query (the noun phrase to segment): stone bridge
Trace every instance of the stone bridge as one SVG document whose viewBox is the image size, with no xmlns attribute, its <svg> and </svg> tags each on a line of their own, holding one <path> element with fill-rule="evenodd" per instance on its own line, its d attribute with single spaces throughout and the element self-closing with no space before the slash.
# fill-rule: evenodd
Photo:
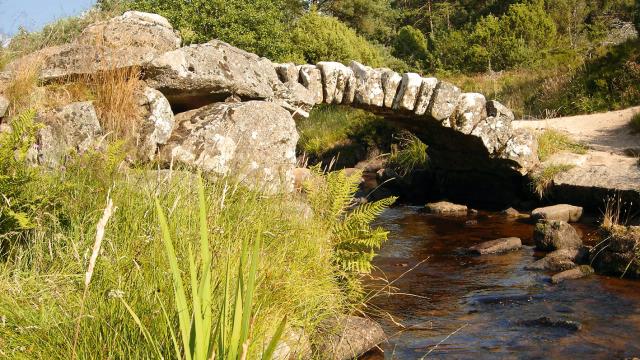
<svg viewBox="0 0 640 360">
<path fill-rule="evenodd" d="M 10 81 L 21 63 L 39 61 L 42 84 L 78 81 L 97 73 L 125 68 L 139 68 L 146 87 L 141 102 L 148 109 L 140 139 L 145 146 L 144 159 L 201 166 L 210 171 L 227 173 L 232 159 L 244 158 L 257 181 L 272 181 L 282 171 L 289 180 L 295 163 L 295 145 L 298 139 L 293 118 L 306 117 L 314 106 L 323 103 L 361 108 L 382 116 L 399 127 L 410 130 L 428 145 L 432 168 L 437 175 L 435 182 L 444 188 L 457 189 L 453 192 L 468 201 L 476 198 L 491 199 L 499 194 L 510 196 L 519 191 L 523 175 L 537 163 L 536 140 L 528 131 L 512 129 L 513 113 L 497 101 L 487 101 L 482 94 L 463 92 L 453 84 L 414 73 L 399 74 L 389 69 L 375 69 L 354 61 L 347 65 L 335 62 L 321 62 L 315 65 L 277 64 L 217 40 L 202 44 L 180 47 L 181 39 L 168 21 L 159 15 L 128 11 L 122 16 L 90 26 L 72 43 L 45 49 L 9 65 L 4 73 L 0 73 L 0 81 Z"/>
</svg>

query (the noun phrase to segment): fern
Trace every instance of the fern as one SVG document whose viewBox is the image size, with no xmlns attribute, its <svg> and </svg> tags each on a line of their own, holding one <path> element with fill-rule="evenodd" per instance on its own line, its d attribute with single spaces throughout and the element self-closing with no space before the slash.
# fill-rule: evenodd
<svg viewBox="0 0 640 360">
<path fill-rule="evenodd" d="M 30 110 L 11 120 L 11 132 L 0 133 L 0 239 L 10 235 L 16 236 L 33 227 L 35 222 L 35 211 L 38 207 L 38 201 L 40 197 L 29 190 L 29 185 L 37 180 L 37 171 L 26 162 L 28 152 L 35 142 L 36 136 L 39 126 L 34 121 L 36 114 L 34 110 Z"/>
<path fill-rule="evenodd" d="M 371 224 L 381 213 L 395 202 L 396 198 L 391 197 L 357 206 L 353 196 L 358 189 L 362 173 L 358 172 L 348 176 L 344 170 L 327 173 L 323 172 L 319 166 L 315 166 L 312 169 L 313 177 L 305 186 L 309 201 L 316 214 L 331 230 L 334 253 L 334 261 L 347 276 L 362 273 L 369 273 L 372 267 L 371 263 L 376 252 L 387 239 L 389 233 L 381 228 L 372 228 Z"/>
</svg>

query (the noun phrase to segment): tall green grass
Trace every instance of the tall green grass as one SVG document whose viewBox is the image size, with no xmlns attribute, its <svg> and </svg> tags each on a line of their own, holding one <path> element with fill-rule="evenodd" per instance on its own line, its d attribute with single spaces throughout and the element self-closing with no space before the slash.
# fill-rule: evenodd
<svg viewBox="0 0 640 360">
<path fill-rule="evenodd" d="M 9 248 L 0 265 L 0 355 L 14 359 L 70 359 L 74 351 L 74 332 L 79 323 L 78 337 L 75 351 L 78 359 L 103 358 L 145 359 L 151 357 L 177 358 L 175 337 L 183 359 L 190 352 L 193 359 L 200 358 L 205 343 L 223 343 L 227 359 L 235 342 L 236 355 L 245 351 L 249 360 L 268 353 L 269 343 L 286 315 L 286 329 L 301 329 L 312 335 L 317 324 L 325 318 L 345 311 L 349 304 L 339 282 L 330 230 L 316 218 L 300 218 L 298 195 L 267 196 L 256 190 L 247 189 L 231 179 L 206 180 L 199 195 L 197 180 L 191 173 L 138 170 L 120 171 L 103 168 L 109 163 L 118 164 L 106 159 L 104 154 L 92 153 L 69 162 L 65 172 L 45 174 L 30 187 L 58 198 L 60 204 L 43 216 L 45 220 Z M 104 241 L 95 266 L 95 272 L 83 306 L 83 280 L 95 238 L 96 226 L 108 193 L 118 208 L 106 226 Z M 241 317 L 241 337 L 234 336 L 238 330 L 220 331 L 225 340 L 198 339 L 198 351 L 191 347 L 192 336 L 204 336 L 205 330 L 191 333 L 184 316 L 195 319 L 200 312 L 202 330 L 212 321 L 228 314 L 225 329 L 234 329 L 234 318 Z M 176 296 L 175 275 L 186 270 L 188 275 L 183 286 L 185 296 Z M 202 283 L 210 284 L 215 295 L 196 304 L 193 296 L 204 295 Z M 196 204 L 203 196 L 208 205 L 206 217 L 202 216 Z M 167 256 L 167 233 L 171 234 L 175 257 Z M 252 297 L 247 293 L 249 282 L 256 282 Z M 160 214 L 166 214 L 166 224 L 159 228 Z M 185 298 L 191 310 L 189 315 L 183 314 Z M 205 222 L 209 244 L 202 241 Z M 256 242 L 257 234 L 262 234 L 262 241 Z M 176 270 L 174 263 L 183 264 Z"/>
</svg>

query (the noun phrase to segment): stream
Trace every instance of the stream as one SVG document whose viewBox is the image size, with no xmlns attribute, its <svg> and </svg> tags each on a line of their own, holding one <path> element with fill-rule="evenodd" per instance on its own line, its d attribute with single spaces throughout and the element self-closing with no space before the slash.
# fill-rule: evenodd
<svg viewBox="0 0 640 360">
<path fill-rule="evenodd" d="M 549 282 L 550 273 L 525 270 L 525 266 L 543 255 L 534 252 L 532 239 L 533 225 L 527 221 L 510 219 L 498 213 L 481 212 L 477 215 L 466 217 L 444 217 L 421 213 L 417 207 L 397 207 L 386 211 L 377 223 L 390 231 L 389 238 L 374 261 L 374 277 L 383 277 L 391 281 L 407 273 L 392 284 L 395 294 L 380 293 L 370 303 L 370 312 L 377 308 L 386 314 L 380 320 L 390 340 L 380 350 L 364 356 L 366 360 L 439 358 L 456 359 L 621 359 L 640 355 L 640 282 L 596 275 L 555 285 Z M 501 255 L 469 256 L 463 250 L 479 242 L 510 236 L 520 237 L 526 246 L 521 250 Z M 574 224 L 587 245 L 598 241 L 595 235 L 595 226 L 588 224 Z M 540 317 L 546 317 L 557 323 L 536 322 Z M 372 279 L 370 285 L 379 287 L 380 282 Z M 468 224 L 468 220 L 477 220 L 476 224 Z"/>
</svg>

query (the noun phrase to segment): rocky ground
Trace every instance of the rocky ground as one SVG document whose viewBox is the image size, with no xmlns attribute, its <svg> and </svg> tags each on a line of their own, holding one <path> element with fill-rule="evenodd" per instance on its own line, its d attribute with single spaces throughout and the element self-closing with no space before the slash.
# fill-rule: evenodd
<svg viewBox="0 0 640 360">
<path fill-rule="evenodd" d="M 573 165 L 568 171 L 557 174 L 554 179 L 553 187 L 562 191 L 554 191 L 557 200 L 591 206 L 598 204 L 606 197 L 616 192 L 624 195 L 626 201 L 638 203 L 640 196 L 640 134 L 632 131 L 629 123 L 634 114 L 640 112 L 640 106 L 623 110 L 590 115 L 584 115 L 543 120 L 527 121 L 513 121 L 513 127 L 519 129 L 533 129 L 537 131 L 552 129 L 568 134 L 571 138 L 588 146 L 588 151 L 584 154 L 576 154 L 566 151 L 555 154 L 541 164 L 541 168 L 550 165 Z"/>
</svg>

